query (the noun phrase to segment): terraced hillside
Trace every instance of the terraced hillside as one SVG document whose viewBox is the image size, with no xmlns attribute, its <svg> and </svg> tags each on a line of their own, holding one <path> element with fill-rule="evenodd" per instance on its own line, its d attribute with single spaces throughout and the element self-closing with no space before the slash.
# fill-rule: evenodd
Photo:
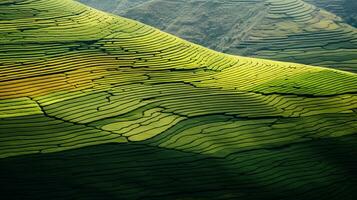
<svg viewBox="0 0 357 200">
<path fill-rule="evenodd" d="M 344 21 L 352 26 L 357 27 L 357 1 L 353 0 L 304 0 L 304 1 L 315 5 L 320 8 L 326 9 L 326 10 L 335 14 L 338 16 L 342 17 Z"/>
<path fill-rule="evenodd" d="M 136 21 L 103 13 L 71 0 L 0 0 L 0 179 L 3 183 L 0 192 L 2 199 L 164 199 L 172 200 L 187 199 L 282 199 L 339 199 L 352 200 L 356 198 L 357 184 L 357 75 L 353 73 L 318 67 L 228 55 L 210 50 L 165 33 Z"/>
<path fill-rule="evenodd" d="M 153 0 L 149 1 L 131 0 L 79 0 L 79 1 L 106 11 L 140 21 L 180 37 L 215 50 L 232 54 L 249 56 L 330 67 L 355 72 L 357 71 L 357 29 L 344 23 L 340 17 L 300 0 L 195 0 Z M 356 13 L 352 7 L 348 13 Z M 321 4 L 327 5 L 325 0 Z M 309 0 L 316 2 L 318 0 Z"/>
</svg>

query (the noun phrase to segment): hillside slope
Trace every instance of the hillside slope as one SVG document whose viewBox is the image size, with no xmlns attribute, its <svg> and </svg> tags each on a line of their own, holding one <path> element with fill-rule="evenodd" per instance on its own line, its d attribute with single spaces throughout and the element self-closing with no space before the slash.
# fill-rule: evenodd
<svg viewBox="0 0 357 200">
<path fill-rule="evenodd" d="M 344 21 L 352 26 L 357 27 L 357 1 L 353 0 L 304 0 L 304 1 L 312 4 L 320 8 L 322 8 L 337 15 L 341 17 Z"/>
<path fill-rule="evenodd" d="M 131 0 L 79 0 L 82 2 L 94 7 L 122 16 L 138 20 L 180 37 L 215 50 L 236 55 L 241 55 L 307 64 L 330 67 L 357 72 L 357 67 L 357 29 L 344 23 L 340 17 L 300 0 L 202 0 L 198 1 L 186 0 L 153 0 L 149 1 Z M 326 5 L 326 0 L 319 4 Z M 310 0 L 316 2 L 318 0 Z"/>
<path fill-rule="evenodd" d="M 0 190 L 1 195 L 7 199 L 203 199 L 211 200 L 218 199 L 355 199 L 357 178 L 356 172 L 357 116 L 357 74 L 318 67 L 222 54 L 188 42 L 138 22 L 104 13 L 70 0 L 0 0 L 0 7 L 0 162 L 0 179 L 5 183 Z"/>
</svg>

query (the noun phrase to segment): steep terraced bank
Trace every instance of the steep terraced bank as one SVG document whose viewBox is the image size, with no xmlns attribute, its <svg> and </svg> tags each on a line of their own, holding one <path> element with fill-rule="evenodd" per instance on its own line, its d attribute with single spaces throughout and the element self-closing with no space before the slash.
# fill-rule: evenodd
<svg viewBox="0 0 357 200">
<path fill-rule="evenodd" d="M 330 67 L 357 72 L 357 29 L 346 24 L 340 18 L 333 14 L 300 0 L 202 0 L 198 1 L 186 0 L 153 0 L 149 1 L 133 0 L 78 0 L 89 5 L 116 14 L 140 21 L 180 37 L 215 50 L 232 54 L 249 56 Z M 308 0 L 314 3 L 320 2 L 324 5 L 332 6 L 331 1 L 343 1 L 345 0 Z M 355 13 L 353 7 L 349 7 L 349 13 Z"/>
<path fill-rule="evenodd" d="M 341 17 L 344 21 L 352 26 L 357 27 L 357 1 L 353 0 L 304 0 L 304 1 L 312 4 L 318 6 L 316 7 L 322 8 L 337 15 Z"/>
<path fill-rule="evenodd" d="M 0 179 L 3 183 L 0 191 L 1 199 L 165 199 L 169 200 L 196 199 L 214 200 L 219 199 L 338 199 L 352 200 L 356 198 L 357 184 L 357 75 L 353 73 L 306 65 L 227 55 L 210 50 L 165 33 L 136 21 L 103 13 L 71 0 L 0 0 Z"/>
<path fill-rule="evenodd" d="M 236 52 L 242 55 L 252 55 L 258 57 L 309 64 L 324 66 L 331 66 L 339 69 L 357 72 L 357 66 L 356 53 L 357 47 L 357 29 L 346 24 L 344 24 L 340 18 L 323 10 L 317 8 L 300 0 L 268 0 L 268 9 L 266 18 L 257 26 L 252 29 L 250 36 L 246 40 L 238 42 L 237 45 L 230 47 L 229 52 Z M 242 50 L 235 51 L 235 47 Z"/>
</svg>

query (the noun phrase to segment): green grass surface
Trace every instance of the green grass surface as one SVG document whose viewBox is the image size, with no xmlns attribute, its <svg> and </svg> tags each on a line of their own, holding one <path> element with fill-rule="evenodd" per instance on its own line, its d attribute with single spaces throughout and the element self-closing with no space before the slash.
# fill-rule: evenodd
<svg viewBox="0 0 357 200">
<path fill-rule="evenodd" d="M 12 0 L 0 2 L 0 15 L 7 17 L 0 19 L 0 74 L 0 179 L 6 184 L 0 189 L 3 199 L 238 199 L 354 199 L 356 186 L 355 164 L 357 121 L 357 75 L 353 73 L 313 66 L 236 56 L 219 53 L 181 39 L 136 21 L 104 13 L 70 0 Z"/>
<path fill-rule="evenodd" d="M 16 157 L 3 159 L 0 166 L 0 179 L 6 183 L 1 188 L 4 194 L 8 194 L 11 199 L 66 199 L 70 198 L 81 199 L 164 199 L 172 200 L 185 199 L 195 200 L 200 199 L 270 199 L 291 199 L 295 200 L 306 199 L 346 199 L 353 200 L 356 196 L 357 172 L 355 155 L 357 151 L 356 147 L 357 137 L 349 136 L 311 141 L 294 145 L 275 148 L 254 149 L 240 153 L 231 154 L 224 157 L 214 157 L 196 153 L 185 152 L 163 148 L 152 147 L 142 144 L 112 144 L 100 145 L 57 153 Z"/>
</svg>

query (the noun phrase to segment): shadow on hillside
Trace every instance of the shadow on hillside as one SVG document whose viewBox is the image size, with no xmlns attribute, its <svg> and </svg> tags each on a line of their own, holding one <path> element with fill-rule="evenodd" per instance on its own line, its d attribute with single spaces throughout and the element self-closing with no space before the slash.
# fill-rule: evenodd
<svg viewBox="0 0 357 200">
<path fill-rule="evenodd" d="M 2 183 L 2 199 L 127 199 L 167 199 L 174 200 L 205 199 L 209 200 L 222 199 L 257 199 L 261 200 L 280 199 L 340 199 L 349 200 L 356 199 L 357 183 L 357 135 L 338 138 L 327 139 L 301 144 L 296 144 L 288 147 L 268 150 L 256 150 L 229 155 L 226 159 L 216 158 L 147 146 L 140 144 L 109 144 L 96 146 L 56 153 L 15 157 L 0 160 L 0 179 Z"/>
</svg>

